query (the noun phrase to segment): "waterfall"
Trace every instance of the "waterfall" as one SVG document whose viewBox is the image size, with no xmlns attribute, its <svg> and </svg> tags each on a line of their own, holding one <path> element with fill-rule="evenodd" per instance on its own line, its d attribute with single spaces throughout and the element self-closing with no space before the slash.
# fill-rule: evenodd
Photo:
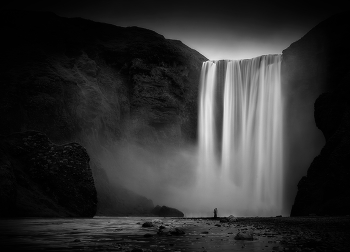
<svg viewBox="0 0 350 252">
<path fill-rule="evenodd" d="M 281 92 L 280 75 L 281 55 L 266 55 L 251 59 L 235 61 L 231 60 L 209 61 L 203 63 L 200 82 L 199 117 L 199 149 L 198 190 L 202 195 L 198 199 L 202 208 L 217 208 L 223 214 L 233 214 L 243 216 L 272 216 L 281 214 L 282 206 L 283 140 L 282 134 L 283 118 L 283 106 Z"/>
</svg>

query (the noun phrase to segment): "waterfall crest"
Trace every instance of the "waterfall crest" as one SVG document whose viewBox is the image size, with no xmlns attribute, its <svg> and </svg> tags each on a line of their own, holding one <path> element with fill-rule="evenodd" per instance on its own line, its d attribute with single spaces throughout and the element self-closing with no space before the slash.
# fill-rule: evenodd
<svg viewBox="0 0 350 252">
<path fill-rule="evenodd" d="M 198 189 L 202 194 L 199 200 L 202 207 L 217 207 L 221 213 L 234 214 L 242 216 L 268 216 L 281 214 L 282 206 L 283 139 L 282 135 L 283 117 L 283 103 L 282 99 L 280 77 L 281 55 L 265 55 L 253 59 L 234 61 L 228 60 L 203 62 L 200 83 L 199 116 L 199 152 Z"/>
</svg>

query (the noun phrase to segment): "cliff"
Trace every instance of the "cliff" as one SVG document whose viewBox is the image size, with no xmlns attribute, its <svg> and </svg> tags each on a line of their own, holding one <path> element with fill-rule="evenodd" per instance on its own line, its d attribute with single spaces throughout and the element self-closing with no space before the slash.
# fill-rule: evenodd
<svg viewBox="0 0 350 252">
<path fill-rule="evenodd" d="M 350 191 L 349 182 L 350 178 L 349 173 L 349 107 L 348 98 L 350 94 L 349 86 L 350 82 L 350 70 L 348 60 L 350 53 L 348 48 L 350 33 L 349 29 L 350 25 L 349 13 L 345 12 L 334 16 L 320 23 L 302 38 L 283 51 L 282 76 L 284 91 L 288 98 L 286 120 L 288 136 L 287 140 L 290 147 L 289 152 L 294 154 L 288 158 L 289 166 L 287 171 L 286 180 L 292 180 L 293 185 L 296 177 L 302 177 L 298 184 L 298 191 L 292 208 L 291 215 L 296 216 L 313 214 L 324 215 L 341 215 L 350 213 L 349 201 Z M 306 176 L 301 171 L 311 163 Z M 318 134 L 316 127 L 321 130 Z"/>
<path fill-rule="evenodd" d="M 139 202 L 145 202 L 140 206 L 136 198 L 141 197 L 111 180 L 106 167 L 101 167 L 99 157 L 100 146 L 115 142 L 133 142 L 142 145 L 177 145 L 184 141 L 192 141 L 196 139 L 197 123 L 197 95 L 201 64 L 206 58 L 180 41 L 166 39 L 155 32 L 137 27 L 120 27 L 78 18 L 63 18 L 52 13 L 42 12 L 2 11 L 0 17 L 0 27 L 2 31 L 2 54 L 0 64 L 0 132 L 4 135 L 31 130 L 43 132 L 55 143 L 60 144 L 75 141 L 86 147 L 90 156 L 98 198 L 99 214 L 138 214 L 146 209 L 153 209 L 153 204 L 146 199 Z"/>
<path fill-rule="evenodd" d="M 173 128 L 167 132 L 167 137 L 178 137 L 182 134 L 194 138 L 195 134 L 196 117 L 191 115 L 198 113 L 193 103 L 197 101 L 197 91 L 201 65 L 206 58 L 179 41 L 169 40 L 152 31 L 136 27 L 124 28 L 77 18 L 61 18 L 52 13 L 38 12 L 3 12 L 1 16 L 1 28 L 3 32 L 3 53 L 1 63 L 1 115 L 7 119 L 0 122 L 0 131 L 6 134 L 27 129 L 35 129 L 46 133 L 54 142 L 75 139 L 80 132 L 88 133 L 93 132 L 110 137 L 119 138 L 127 136 L 123 127 L 128 121 L 133 128 L 133 132 L 143 138 L 150 138 L 149 134 L 153 135 L 170 124 Z"/>
</svg>

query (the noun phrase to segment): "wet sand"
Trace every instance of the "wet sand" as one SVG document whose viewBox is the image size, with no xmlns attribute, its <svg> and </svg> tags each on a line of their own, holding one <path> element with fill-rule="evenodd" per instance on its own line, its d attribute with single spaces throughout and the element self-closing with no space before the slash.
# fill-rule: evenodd
<svg viewBox="0 0 350 252">
<path fill-rule="evenodd" d="M 38 251 L 42 250 L 53 251 L 174 251 L 283 251 L 347 251 L 350 247 L 350 217 L 301 217 L 295 218 L 287 217 L 261 218 L 257 217 L 251 218 L 238 218 L 236 222 L 230 224 L 226 223 L 220 223 L 220 219 L 206 218 L 156 218 L 163 223 L 158 223 L 153 227 L 141 227 L 144 222 L 157 219 L 153 217 L 96 217 L 91 219 L 57 218 L 50 219 L 38 218 L 14 219 L 0 219 L 0 245 L 1 251 Z M 157 235 L 160 224 L 167 229 L 178 227 L 186 233 L 182 235 Z M 239 232 L 243 233 L 252 230 L 254 240 L 236 240 L 235 237 Z"/>
</svg>

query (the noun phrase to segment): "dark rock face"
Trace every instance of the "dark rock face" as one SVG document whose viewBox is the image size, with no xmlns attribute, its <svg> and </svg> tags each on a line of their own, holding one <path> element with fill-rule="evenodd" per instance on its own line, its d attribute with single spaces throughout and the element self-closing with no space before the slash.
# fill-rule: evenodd
<svg viewBox="0 0 350 252">
<path fill-rule="evenodd" d="M 51 13 L 39 12 L 8 12 L 1 12 L 0 26 L 3 32 L 4 52 L 2 56 L 0 79 L 2 83 L 0 113 L 4 119 L 0 124 L 0 130 L 5 134 L 27 129 L 34 129 L 44 132 L 54 141 L 72 140 L 82 133 L 97 133 L 115 138 L 127 137 L 131 133 L 138 139 L 153 141 L 158 137 L 176 141 L 181 136 L 196 137 L 197 111 L 197 94 L 201 65 L 206 58 L 179 41 L 169 40 L 152 31 L 136 27 L 124 28 L 77 18 L 63 18 Z"/>
<path fill-rule="evenodd" d="M 339 215 L 350 214 L 350 174 L 350 123 L 349 119 L 350 71 L 348 60 L 350 53 L 348 49 L 350 32 L 348 28 L 350 26 L 349 13 L 342 13 L 322 22 L 301 39 L 286 50 L 286 56 L 285 73 L 293 60 L 300 70 L 291 69 L 289 77 L 297 87 L 288 87 L 297 95 L 304 93 L 299 100 L 304 99 L 313 102 L 315 97 L 319 96 L 314 105 L 314 118 L 316 125 L 322 132 L 326 142 L 320 153 L 312 162 L 305 176 L 298 182 L 298 190 L 291 213 L 292 216 L 297 216 L 314 214 L 319 215 Z M 309 103 L 301 102 L 301 106 L 294 106 L 294 113 L 305 114 L 304 110 L 309 110 Z M 310 148 L 316 145 L 308 144 Z M 299 152 L 306 151 L 304 147 Z M 303 126 L 302 116 L 300 121 Z M 323 91 L 327 93 L 320 95 Z"/>
<path fill-rule="evenodd" d="M 46 135 L 33 131 L 12 134 L 6 137 L 2 137 L 0 143 L 0 197 L 1 205 L 0 212 L 1 216 L 68 216 L 91 217 L 95 215 L 97 206 L 97 197 L 91 170 L 89 164 L 89 157 L 85 149 L 80 145 L 76 143 L 71 143 L 63 145 L 56 145 L 50 142 Z"/>
<path fill-rule="evenodd" d="M 77 18 L 61 18 L 52 13 L 40 12 L 4 11 L 0 16 L 0 26 L 2 33 L 3 51 L 0 64 L 0 116 L 0 131 L 4 135 L 27 130 L 36 130 L 45 133 L 54 143 L 79 142 L 86 147 L 86 136 L 93 136 L 104 141 L 135 141 L 141 144 L 177 144 L 185 139 L 192 140 L 196 139 L 197 123 L 197 97 L 201 63 L 208 59 L 179 41 L 166 39 L 162 36 L 152 31 L 136 27 L 124 28 Z M 110 182 L 93 155 L 89 153 L 99 200 L 99 214 L 138 214 L 150 211 L 153 207 L 149 200 Z M 6 170 L 6 176 L 12 176 Z M 109 202 L 114 202 L 112 207 Z"/>
<path fill-rule="evenodd" d="M 151 212 L 154 215 L 161 217 L 184 217 L 184 214 L 180 211 L 174 208 L 172 208 L 165 206 L 160 207 L 158 204 Z"/>
<path fill-rule="evenodd" d="M 346 215 L 350 214 L 350 123 L 350 105 L 348 97 L 349 92 L 345 93 L 331 92 L 322 95 L 316 100 L 315 107 L 315 117 L 316 125 L 321 129 L 325 136 L 326 140 L 326 144 L 319 155 L 314 159 L 309 168 L 306 176 L 301 179 L 298 185 L 298 192 L 291 213 L 292 216 L 298 216 L 314 214 L 319 215 Z"/>
</svg>

